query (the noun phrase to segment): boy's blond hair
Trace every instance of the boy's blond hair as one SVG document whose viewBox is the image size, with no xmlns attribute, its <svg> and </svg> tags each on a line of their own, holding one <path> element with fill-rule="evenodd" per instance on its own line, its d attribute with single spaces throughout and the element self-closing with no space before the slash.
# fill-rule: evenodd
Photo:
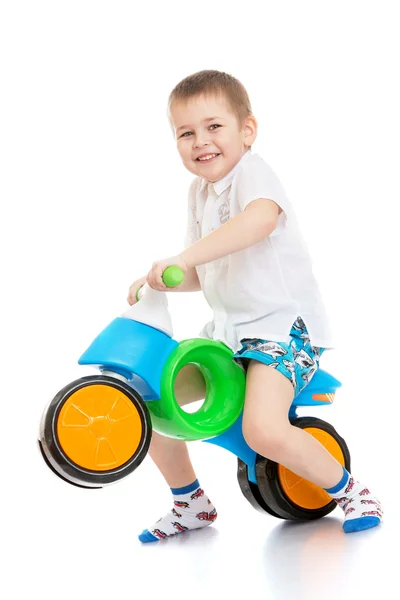
<svg viewBox="0 0 400 600">
<path fill-rule="evenodd" d="M 246 118 L 253 115 L 250 102 L 247 92 L 242 83 L 232 76 L 226 73 L 215 70 L 202 70 L 187 77 L 177 84 L 170 94 L 168 102 L 168 111 L 170 120 L 170 110 L 172 105 L 177 102 L 183 102 L 195 97 L 203 95 L 209 96 L 213 95 L 225 97 L 229 104 L 232 111 L 236 116 L 240 125 L 244 122 Z"/>
</svg>

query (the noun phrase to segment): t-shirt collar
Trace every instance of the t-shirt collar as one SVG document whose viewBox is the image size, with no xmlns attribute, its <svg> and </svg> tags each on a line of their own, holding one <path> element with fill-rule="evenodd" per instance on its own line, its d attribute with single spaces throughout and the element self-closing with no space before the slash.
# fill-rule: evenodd
<svg viewBox="0 0 400 600">
<path fill-rule="evenodd" d="M 239 167 L 251 154 L 251 150 L 247 150 L 238 162 L 233 168 L 225 177 L 218 181 L 212 184 L 216 193 L 218 196 L 224 192 L 232 183 L 235 174 Z M 199 192 L 200 191 L 204 190 L 207 186 L 209 182 L 203 178 L 202 181 Z"/>
</svg>

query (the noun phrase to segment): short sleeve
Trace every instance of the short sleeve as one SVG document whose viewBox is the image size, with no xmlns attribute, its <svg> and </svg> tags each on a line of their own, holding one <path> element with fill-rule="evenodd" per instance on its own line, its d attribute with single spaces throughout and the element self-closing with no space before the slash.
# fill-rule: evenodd
<svg viewBox="0 0 400 600">
<path fill-rule="evenodd" d="M 276 235 L 284 230 L 288 219 L 289 205 L 284 189 L 278 178 L 271 168 L 266 164 L 262 158 L 257 155 L 252 155 L 243 165 L 237 175 L 235 189 L 238 204 L 240 211 L 244 211 L 247 206 L 253 201 L 260 198 L 272 199 L 282 210 L 279 217 L 277 226 L 270 236 Z"/>
<path fill-rule="evenodd" d="M 185 238 L 184 243 L 185 248 L 189 247 L 199 239 L 199 230 L 197 220 L 197 205 L 196 201 L 198 185 L 200 180 L 197 176 L 192 182 L 189 188 L 188 197 L 187 225 Z"/>
</svg>

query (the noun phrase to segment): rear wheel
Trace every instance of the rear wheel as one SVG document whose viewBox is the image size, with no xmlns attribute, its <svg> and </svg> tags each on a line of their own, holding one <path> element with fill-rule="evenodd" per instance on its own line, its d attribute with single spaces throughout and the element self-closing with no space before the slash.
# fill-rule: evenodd
<svg viewBox="0 0 400 600">
<path fill-rule="evenodd" d="M 266 512 L 271 515 L 280 518 L 278 514 L 273 511 L 264 500 L 259 491 L 258 486 L 248 479 L 248 465 L 238 458 L 238 466 L 237 477 L 240 488 L 244 496 L 255 509 L 261 512 Z"/>
<path fill-rule="evenodd" d="M 87 488 L 96 488 L 113 483 L 133 472 L 142 462 L 147 453 L 151 438 L 151 423 L 147 408 L 141 397 L 127 384 L 111 377 L 101 375 L 81 378 L 67 385 L 56 395 L 44 412 L 40 427 L 39 444 L 43 457 L 50 468 L 61 478 L 71 484 Z"/>
<path fill-rule="evenodd" d="M 331 498 L 326 491 L 314 484 L 300 477 L 281 465 L 258 455 L 256 462 L 256 474 L 258 490 L 264 501 L 277 516 L 286 519 L 294 519 L 309 520 L 321 518 L 332 512 L 337 505 Z M 335 457 L 337 461 L 350 471 L 350 454 L 346 442 L 341 438 L 332 425 L 322 420 L 311 417 L 299 417 L 292 421 L 292 425 L 302 428 L 315 438 Z"/>
</svg>

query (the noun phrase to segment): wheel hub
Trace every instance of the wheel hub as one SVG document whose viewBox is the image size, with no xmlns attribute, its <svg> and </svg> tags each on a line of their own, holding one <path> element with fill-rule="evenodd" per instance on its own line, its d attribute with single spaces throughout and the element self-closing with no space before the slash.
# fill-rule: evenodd
<svg viewBox="0 0 400 600">
<path fill-rule="evenodd" d="M 111 428 L 111 423 L 108 415 L 104 416 L 99 416 L 91 419 L 89 426 L 89 428 L 94 435 L 98 439 L 105 438 L 109 435 Z"/>
</svg>

